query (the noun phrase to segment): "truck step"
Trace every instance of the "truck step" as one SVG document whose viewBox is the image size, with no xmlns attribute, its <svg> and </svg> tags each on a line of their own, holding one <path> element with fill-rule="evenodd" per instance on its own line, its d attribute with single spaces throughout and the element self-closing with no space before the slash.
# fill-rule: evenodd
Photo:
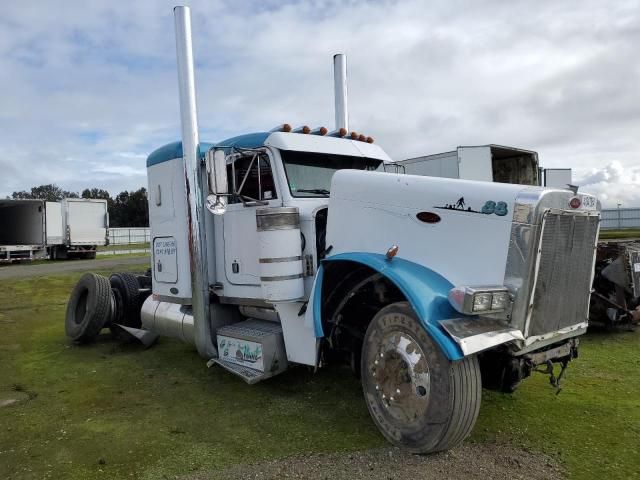
<svg viewBox="0 0 640 480">
<path fill-rule="evenodd" d="M 288 366 L 281 324 L 263 320 L 249 319 L 244 321 L 222 327 L 217 330 L 218 358 L 214 362 L 251 384 L 271 377 L 286 370 Z"/>
<path fill-rule="evenodd" d="M 247 384 L 252 384 L 256 383 L 264 378 L 263 372 L 250 368 L 242 366 L 238 364 L 223 360 L 218 359 L 214 359 L 212 362 L 219 365 L 228 371 L 238 376 L 244 380 Z"/>
</svg>

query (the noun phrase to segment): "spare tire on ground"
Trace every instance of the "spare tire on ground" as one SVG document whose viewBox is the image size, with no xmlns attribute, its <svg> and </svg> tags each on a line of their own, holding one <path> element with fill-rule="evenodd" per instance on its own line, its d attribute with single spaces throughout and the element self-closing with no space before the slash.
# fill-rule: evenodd
<svg viewBox="0 0 640 480">
<path fill-rule="evenodd" d="M 101 330 L 110 319 L 112 300 L 111 285 L 106 277 L 92 273 L 85 273 L 80 279 L 74 288 L 68 301 L 65 322 L 65 333 L 72 340 L 79 343 L 87 343 L 95 340 Z"/>
<path fill-rule="evenodd" d="M 110 286 L 118 292 L 117 301 L 118 307 L 114 322 L 128 327 L 141 328 L 141 307 L 145 298 L 139 292 L 140 287 L 136 275 L 129 273 L 114 273 L 109 278 Z"/>
</svg>

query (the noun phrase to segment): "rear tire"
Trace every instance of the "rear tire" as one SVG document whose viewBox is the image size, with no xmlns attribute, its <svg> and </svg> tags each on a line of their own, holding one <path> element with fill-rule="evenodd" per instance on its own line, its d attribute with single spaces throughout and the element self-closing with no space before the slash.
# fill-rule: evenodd
<svg viewBox="0 0 640 480">
<path fill-rule="evenodd" d="M 121 298 L 121 306 L 118 317 L 114 319 L 115 322 L 128 327 L 141 328 L 141 309 L 143 298 L 140 293 L 139 288 L 139 284 L 136 276 L 129 273 L 114 273 L 109 278 L 111 288 L 118 290 Z"/>
<path fill-rule="evenodd" d="M 430 453 L 452 448 L 463 441 L 471 432 L 477 418 L 481 401 L 481 379 L 478 361 L 475 356 L 454 362 L 448 360 L 439 347 L 420 324 L 416 314 L 406 301 L 389 305 L 378 312 L 368 327 L 364 341 L 361 359 L 361 376 L 365 400 L 370 413 L 378 428 L 390 443 L 414 453 Z"/>
<path fill-rule="evenodd" d="M 85 273 L 80 279 L 74 288 L 68 301 L 65 320 L 65 333 L 73 342 L 86 343 L 94 341 L 111 316 L 111 287 L 106 277 L 92 273 Z"/>
</svg>

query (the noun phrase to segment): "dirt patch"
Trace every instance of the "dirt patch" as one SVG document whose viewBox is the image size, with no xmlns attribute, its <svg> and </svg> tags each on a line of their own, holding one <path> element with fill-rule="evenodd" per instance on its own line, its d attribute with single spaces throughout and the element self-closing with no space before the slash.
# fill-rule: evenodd
<svg viewBox="0 0 640 480">
<path fill-rule="evenodd" d="M 25 278 L 37 276 L 48 275 L 79 271 L 116 268 L 121 265 L 149 265 L 150 260 L 148 256 L 141 256 L 139 257 L 125 257 L 90 260 L 82 260 L 52 261 L 45 263 L 33 265 L 21 265 L 7 266 L 0 269 L 0 280 L 12 278 Z"/>
<path fill-rule="evenodd" d="M 24 403 L 30 400 L 31 397 L 28 393 L 20 391 L 2 392 L 0 390 L 0 408 L 7 407 Z"/>
<path fill-rule="evenodd" d="M 427 456 L 411 455 L 394 448 L 389 448 L 343 454 L 315 454 L 304 456 L 297 456 L 249 465 L 239 465 L 213 473 L 202 473 L 182 478 L 186 480 L 245 479 L 334 479 L 355 480 L 359 479 L 404 480 L 408 478 L 431 480 L 440 479 L 465 480 L 474 479 L 511 480 L 515 479 L 530 480 L 548 480 L 565 478 L 564 471 L 552 458 L 532 451 L 515 448 L 506 445 L 466 443 L 459 447 L 449 451 Z"/>
</svg>

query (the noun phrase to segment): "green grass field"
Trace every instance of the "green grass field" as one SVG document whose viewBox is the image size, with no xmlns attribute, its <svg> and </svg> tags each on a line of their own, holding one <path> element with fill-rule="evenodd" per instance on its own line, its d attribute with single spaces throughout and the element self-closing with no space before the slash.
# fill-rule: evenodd
<svg viewBox="0 0 640 480">
<path fill-rule="evenodd" d="M 150 243 L 134 243 L 132 244 L 119 245 L 114 245 L 98 246 L 98 252 L 103 251 L 115 251 L 119 250 L 142 249 L 146 249 L 150 248 Z"/>
<path fill-rule="evenodd" d="M 636 238 L 640 238 L 640 229 L 630 228 L 632 229 L 610 230 L 601 230 L 599 237 L 601 240 L 612 239 L 621 239 Z"/>
<path fill-rule="evenodd" d="M 30 394 L 30 402 L 0 409 L 0 479 L 39 479 L 170 478 L 191 472 L 309 452 L 328 452 L 362 450 L 386 445 L 371 421 L 361 395 L 359 382 L 347 368 L 328 368 L 314 374 L 305 368 L 295 368 L 269 381 L 252 386 L 217 368 L 207 369 L 203 360 L 187 345 L 165 338 L 150 350 L 112 342 L 107 334 L 94 346 L 71 346 L 64 337 L 63 319 L 67 296 L 81 273 L 0 282 L 0 392 L 19 390 Z M 562 392 L 557 396 L 543 375 L 532 376 L 514 395 L 484 392 L 482 411 L 470 442 L 503 442 L 551 454 L 563 464 L 573 479 L 637 478 L 640 471 L 640 332 L 599 332 L 584 337 L 580 358 L 570 366 Z"/>
</svg>

